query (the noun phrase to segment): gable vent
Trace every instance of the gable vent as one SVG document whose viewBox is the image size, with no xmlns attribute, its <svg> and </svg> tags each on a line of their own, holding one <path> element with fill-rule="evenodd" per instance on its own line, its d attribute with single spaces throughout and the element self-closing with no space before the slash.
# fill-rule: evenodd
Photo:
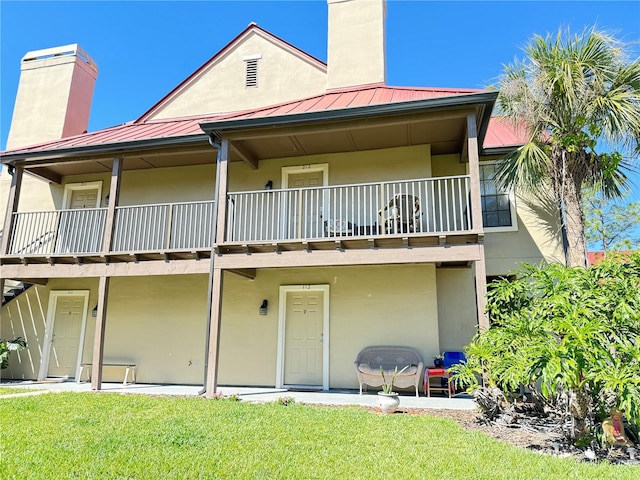
<svg viewBox="0 0 640 480">
<path fill-rule="evenodd" d="M 257 87 L 258 62 L 257 58 L 246 60 L 246 68 L 245 87 Z"/>
</svg>

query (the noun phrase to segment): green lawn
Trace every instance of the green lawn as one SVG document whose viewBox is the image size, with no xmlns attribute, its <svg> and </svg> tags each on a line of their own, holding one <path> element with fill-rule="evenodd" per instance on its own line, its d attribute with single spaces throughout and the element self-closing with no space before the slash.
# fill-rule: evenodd
<svg viewBox="0 0 640 480">
<path fill-rule="evenodd" d="M 480 433 L 465 431 L 452 421 L 435 417 L 398 414 L 385 416 L 356 407 L 336 408 L 273 404 L 256 405 L 233 401 L 109 394 L 63 393 L 29 397 L 1 399 L 0 479 L 197 479 L 201 478 L 256 479 L 351 479 L 370 478 L 393 479 L 607 479 L 640 479 L 640 467 L 593 465 L 530 453 L 496 441 Z"/>
</svg>

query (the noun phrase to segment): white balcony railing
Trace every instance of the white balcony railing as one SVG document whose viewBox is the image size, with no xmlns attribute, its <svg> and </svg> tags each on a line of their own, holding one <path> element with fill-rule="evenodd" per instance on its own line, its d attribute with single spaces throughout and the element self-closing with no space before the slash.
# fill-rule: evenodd
<svg viewBox="0 0 640 480">
<path fill-rule="evenodd" d="M 456 176 L 389 182 L 278 190 L 254 191 L 227 194 L 228 208 L 226 242 L 272 241 L 332 238 L 338 236 L 379 236 L 386 235 L 463 233 L 471 230 L 469 189 L 470 185 L 469 176 Z"/>
<path fill-rule="evenodd" d="M 24 256 L 33 255 L 48 255 L 83 254 L 97 253 L 101 251 L 104 237 L 104 228 L 107 210 L 106 208 L 66 210 L 19 213 L 14 213 L 14 226 L 7 254 Z"/>
<path fill-rule="evenodd" d="M 434 235 L 469 232 L 472 228 L 470 217 L 469 175 L 323 187 L 229 193 L 227 197 L 227 220 L 226 241 L 233 243 L 318 239 L 341 237 L 403 235 Z M 111 253 L 162 252 L 180 250 L 209 249 L 214 243 L 214 201 L 189 202 L 116 207 Z M 107 212 L 106 208 L 14 213 L 14 224 L 7 254 L 14 256 L 32 256 L 102 254 Z"/>
<path fill-rule="evenodd" d="M 113 243 L 113 252 L 159 251 L 188 249 L 201 249 L 210 248 L 213 242 L 213 235 L 214 201 L 172 203 L 137 206 L 117 207 Z"/>
<path fill-rule="evenodd" d="M 116 208 L 116 212 L 112 252 L 123 252 L 132 253 L 139 252 L 211 248 L 213 240 L 213 222 L 215 202 L 211 201 L 158 204 Z M 102 252 L 107 211 L 107 208 L 18 213 L 14 213 L 14 225 L 8 251 L 8 255 L 27 256 L 69 255 L 78 254 L 97 254 Z"/>
</svg>

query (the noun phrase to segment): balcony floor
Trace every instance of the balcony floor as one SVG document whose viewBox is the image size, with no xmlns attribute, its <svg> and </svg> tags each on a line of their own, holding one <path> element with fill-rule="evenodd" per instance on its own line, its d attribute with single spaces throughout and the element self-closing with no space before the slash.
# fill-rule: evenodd
<svg viewBox="0 0 640 480">
<path fill-rule="evenodd" d="M 213 247 L 216 255 L 226 255 L 260 253 L 280 253 L 290 251 L 314 251 L 384 249 L 395 249 L 428 247 L 442 245 L 454 246 L 459 245 L 478 244 L 480 235 L 466 233 L 442 234 L 438 235 L 417 233 L 385 235 L 372 237 L 362 236 L 337 236 L 319 239 L 275 241 L 244 243 L 226 243 Z M 155 261 L 171 261 L 207 259 L 211 257 L 211 249 L 194 249 L 188 250 L 145 251 L 126 253 L 119 252 L 105 255 L 93 253 L 41 254 L 19 256 L 11 255 L 0 258 L 0 264 L 11 265 L 48 264 L 52 265 L 59 264 L 71 265 L 117 263 Z"/>
</svg>

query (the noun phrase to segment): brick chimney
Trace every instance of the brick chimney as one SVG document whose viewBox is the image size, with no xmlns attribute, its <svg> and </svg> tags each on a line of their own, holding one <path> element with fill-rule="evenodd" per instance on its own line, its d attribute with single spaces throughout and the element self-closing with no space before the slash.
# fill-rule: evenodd
<svg viewBox="0 0 640 480">
<path fill-rule="evenodd" d="M 328 69 L 327 90 L 331 89 L 372 84 L 386 83 L 385 68 L 385 30 L 386 0 L 328 0 L 328 50 L 327 59 Z"/>
<path fill-rule="evenodd" d="M 98 70 L 97 64 L 76 44 L 72 44 L 43 50 L 29 52 L 21 59 L 21 72 L 11 126 L 6 146 L 6 150 L 80 134 L 87 130 L 91 103 Z"/>
</svg>

